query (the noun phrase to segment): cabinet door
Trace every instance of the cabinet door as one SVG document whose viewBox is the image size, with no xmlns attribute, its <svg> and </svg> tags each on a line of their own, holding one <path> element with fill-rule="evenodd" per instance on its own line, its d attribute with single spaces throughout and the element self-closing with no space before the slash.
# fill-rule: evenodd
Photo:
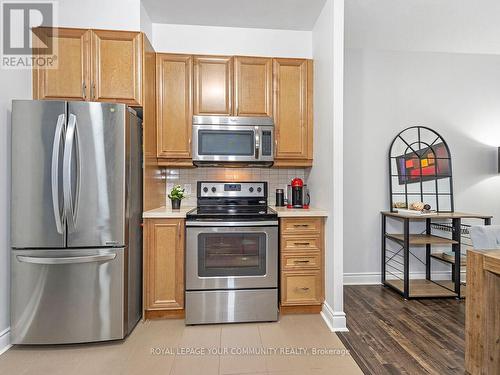
<svg viewBox="0 0 500 375">
<path fill-rule="evenodd" d="M 281 303 L 283 306 L 312 305 L 322 304 L 323 300 L 321 280 L 322 282 L 321 271 L 310 271 L 288 272 L 282 271 L 281 288 Z"/>
<path fill-rule="evenodd" d="M 301 160 L 305 162 L 312 159 L 312 65 L 311 61 L 303 59 L 274 59 L 273 66 L 274 81 L 273 84 L 274 96 L 273 100 L 274 106 L 274 118 L 276 130 L 276 160 L 282 159 Z"/>
<path fill-rule="evenodd" d="M 235 57 L 235 115 L 240 116 L 272 116 L 272 59 L 268 58 L 250 57 Z"/>
<path fill-rule="evenodd" d="M 34 52 L 36 56 L 36 47 L 38 42 L 47 43 L 49 38 L 55 47 L 57 68 L 39 68 L 35 67 L 33 71 L 33 99 L 88 100 L 89 92 L 89 85 L 90 41 L 90 31 L 81 29 L 49 28 L 40 28 L 35 32 L 39 36 L 39 40 L 34 39 Z"/>
<path fill-rule="evenodd" d="M 141 101 L 142 43 L 142 34 L 135 32 L 92 30 L 92 75 L 91 100 L 96 101 L 102 101 L 119 102 L 134 105 L 141 105 Z"/>
<path fill-rule="evenodd" d="M 220 57 L 194 56 L 194 115 L 233 115 L 233 57 Z"/>
<path fill-rule="evenodd" d="M 184 308 L 184 220 L 172 219 L 146 219 L 146 228 L 147 232 L 146 237 L 145 255 L 146 275 L 146 310 L 151 309 L 173 310 Z"/>
<path fill-rule="evenodd" d="M 192 116 L 192 56 L 182 55 L 157 54 L 157 156 L 160 158 L 191 158 L 191 138 Z"/>
</svg>

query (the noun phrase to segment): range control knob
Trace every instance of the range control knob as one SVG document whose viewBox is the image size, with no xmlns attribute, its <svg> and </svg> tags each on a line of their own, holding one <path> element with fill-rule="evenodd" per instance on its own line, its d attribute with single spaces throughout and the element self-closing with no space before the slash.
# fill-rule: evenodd
<svg viewBox="0 0 500 375">
<path fill-rule="evenodd" d="M 250 193 L 253 193 L 254 189 L 255 188 L 251 187 L 249 189 Z"/>
<path fill-rule="evenodd" d="M 208 188 L 206 187 L 204 187 L 203 190 L 203 192 L 207 193 L 208 192 Z"/>
<path fill-rule="evenodd" d="M 212 187 L 211 190 L 214 194 L 216 191 L 216 187 Z"/>
<path fill-rule="evenodd" d="M 262 192 L 262 188 L 260 187 L 258 187 L 257 190 L 258 193 Z"/>
</svg>

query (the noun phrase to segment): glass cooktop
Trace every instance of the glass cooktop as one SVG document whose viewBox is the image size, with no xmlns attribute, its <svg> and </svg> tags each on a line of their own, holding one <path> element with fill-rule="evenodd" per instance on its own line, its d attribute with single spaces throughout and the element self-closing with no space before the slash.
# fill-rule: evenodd
<svg viewBox="0 0 500 375">
<path fill-rule="evenodd" d="M 209 219 L 216 220 L 222 220 L 226 219 L 237 220 L 264 220 L 277 219 L 277 212 L 267 206 L 235 206 L 231 205 L 227 206 L 221 205 L 217 206 L 204 206 L 198 207 L 188 212 L 186 216 L 188 220 L 205 220 Z"/>
</svg>

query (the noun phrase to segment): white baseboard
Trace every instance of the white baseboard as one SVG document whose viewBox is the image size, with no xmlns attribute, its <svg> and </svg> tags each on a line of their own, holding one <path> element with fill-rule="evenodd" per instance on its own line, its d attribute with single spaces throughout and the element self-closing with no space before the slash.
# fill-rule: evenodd
<svg viewBox="0 0 500 375">
<path fill-rule="evenodd" d="M 10 327 L 9 327 L 4 330 L 0 332 L 0 355 L 4 353 L 12 346 L 10 343 Z"/>
<path fill-rule="evenodd" d="M 339 312 L 335 312 L 330 306 L 327 302 L 324 302 L 322 308 L 321 315 L 327 325 L 332 332 L 347 332 L 348 330 L 346 324 L 346 316 L 343 311 Z"/>
<path fill-rule="evenodd" d="M 343 285 L 376 285 L 381 284 L 381 272 L 366 272 L 364 273 L 344 273 L 344 280 Z"/>
<path fill-rule="evenodd" d="M 344 273 L 344 285 L 377 285 L 381 284 L 381 272 L 366 272 L 364 273 Z M 432 280 L 451 280 L 451 272 L 442 271 L 444 272 L 432 272 Z M 410 272 L 410 279 L 425 279 L 425 272 Z M 402 278 L 402 274 L 399 274 L 398 277 Z"/>
</svg>

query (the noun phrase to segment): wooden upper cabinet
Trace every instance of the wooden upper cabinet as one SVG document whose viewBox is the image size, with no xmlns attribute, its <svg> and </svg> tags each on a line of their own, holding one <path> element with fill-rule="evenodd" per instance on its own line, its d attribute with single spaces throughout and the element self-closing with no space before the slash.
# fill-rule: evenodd
<svg viewBox="0 0 500 375">
<path fill-rule="evenodd" d="M 146 219 L 146 228 L 145 257 L 146 287 L 145 285 L 146 299 L 146 310 L 153 310 L 157 309 L 168 310 L 178 310 L 184 308 L 184 219 Z"/>
<path fill-rule="evenodd" d="M 40 36 L 40 40 L 34 39 L 34 52 L 36 56 L 36 44 L 53 37 L 56 48 L 57 64 L 57 69 L 49 69 L 33 68 L 33 98 L 39 99 L 84 100 L 93 101 L 118 102 L 133 105 L 143 105 L 142 73 L 143 55 L 143 34 L 136 32 L 76 29 L 62 28 L 40 28 L 37 32 Z"/>
<path fill-rule="evenodd" d="M 57 68 L 39 68 L 35 67 L 33 70 L 33 95 L 34 99 L 54 99 L 87 100 L 89 96 L 89 92 L 90 84 L 89 80 L 90 52 L 90 31 L 81 29 L 71 29 L 61 28 L 57 29 L 47 28 L 39 28 L 35 32 L 39 39 L 34 39 L 34 53 L 36 56 L 38 43 L 48 43 L 50 38 L 56 50 L 57 59 L 56 64 Z"/>
<path fill-rule="evenodd" d="M 126 103 L 132 105 L 141 105 L 141 92 L 142 34 L 137 32 L 115 31 L 93 30 L 92 35 L 92 100 L 97 101 L 105 101 Z"/>
<path fill-rule="evenodd" d="M 157 54 L 157 144 L 157 156 L 160 158 L 170 158 L 191 159 L 191 152 L 192 102 L 192 74 L 193 60 L 192 56 L 186 55 Z"/>
<path fill-rule="evenodd" d="M 237 116 L 272 116 L 272 59 L 268 58 L 250 57 L 235 57 L 235 107 L 234 114 Z"/>
<path fill-rule="evenodd" d="M 220 56 L 194 56 L 194 115 L 233 115 L 233 58 Z"/>
<path fill-rule="evenodd" d="M 276 165 L 282 165 L 307 166 L 312 164 L 312 141 L 313 137 L 312 116 L 312 61 L 303 59 L 273 59 L 273 84 L 274 98 L 273 96 L 276 146 Z"/>
</svg>

